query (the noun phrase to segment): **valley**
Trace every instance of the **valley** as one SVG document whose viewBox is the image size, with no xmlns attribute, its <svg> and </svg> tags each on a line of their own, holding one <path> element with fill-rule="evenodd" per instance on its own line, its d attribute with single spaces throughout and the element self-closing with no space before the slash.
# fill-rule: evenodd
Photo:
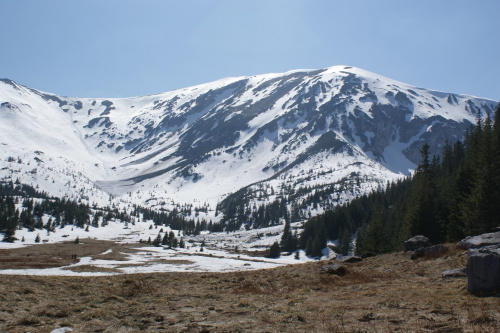
<svg viewBox="0 0 500 333">
<path fill-rule="evenodd" d="M 459 139 L 479 115 L 492 114 L 497 102 L 477 97 L 433 91 L 405 84 L 355 67 L 334 66 L 329 68 L 223 79 L 214 82 L 155 95 L 116 99 L 63 97 L 29 88 L 6 79 L 0 81 L 0 180 L 6 182 L 18 180 L 56 197 L 82 200 L 90 205 L 115 206 L 129 210 L 135 205 L 170 211 L 191 207 L 191 218 L 198 217 L 207 221 L 252 225 L 254 220 L 237 221 L 227 202 L 233 202 L 249 216 L 263 206 L 286 199 L 287 211 L 295 210 L 297 220 L 313 216 L 355 197 L 372 191 L 413 171 L 419 159 L 419 149 L 425 141 L 429 144 L 431 154 L 439 154 L 445 142 Z"/>
<path fill-rule="evenodd" d="M 457 250 L 453 249 L 444 256 L 413 261 L 408 253 L 399 252 L 366 259 L 358 263 L 346 264 L 347 274 L 341 277 L 321 272 L 320 267 L 331 262 L 325 260 L 261 270 L 226 272 L 172 272 L 94 277 L 76 276 L 24 276 L 2 275 L 0 287 L 0 330 L 16 333 L 23 332 L 48 332 L 59 327 L 70 327 L 73 331 L 126 332 L 154 332 L 161 330 L 172 332 L 244 331 L 261 332 L 271 331 L 324 332 L 387 332 L 391 331 L 420 332 L 497 332 L 500 328 L 500 300 L 494 297 L 480 298 L 468 294 L 465 285 L 465 278 L 442 279 L 441 272 L 448 269 L 463 266 L 466 259 L 465 251 Z"/>
</svg>

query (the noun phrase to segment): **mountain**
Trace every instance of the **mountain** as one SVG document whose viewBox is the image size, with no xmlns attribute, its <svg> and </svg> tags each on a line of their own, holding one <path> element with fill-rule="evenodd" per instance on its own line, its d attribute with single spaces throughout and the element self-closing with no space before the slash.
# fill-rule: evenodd
<svg viewBox="0 0 500 333">
<path fill-rule="evenodd" d="M 192 208 L 207 218 L 220 219 L 217 209 L 230 216 L 229 201 L 244 200 L 235 206 L 251 211 L 266 203 L 285 198 L 288 210 L 298 206 L 304 215 L 315 214 L 356 195 L 375 189 L 388 181 L 407 174 L 414 169 L 419 160 L 419 149 L 425 141 L 429 144 L 431 153 L 439 153 L 444 141 L 460 139 L 478 115 L 492 114 L 497 103 L 487 99 L 423 89 L 389 79 L 355 67 L 336 66 L 319 70 L 297 70 L 284 73 L 231 78 L 151 96 L 104 99 L 63 97 L 26 87 L 7 79 L 0 80 L 0 181 L 18 180 L 52 194 L 95 203 L 139 204 L 157 209 Z"/>
</svg>

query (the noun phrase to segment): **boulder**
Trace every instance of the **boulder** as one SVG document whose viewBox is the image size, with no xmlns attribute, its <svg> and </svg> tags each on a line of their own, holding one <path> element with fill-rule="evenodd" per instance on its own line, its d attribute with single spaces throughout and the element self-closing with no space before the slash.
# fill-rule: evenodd
<svg viewBox="0 0 500 333">
<path fill-rule="evenodd" d="M 489 233 L 471 237 L 470 236 L 460 241 L 456 245 L 457 247 L 463 249 L 478 248 L 491 245 L 500 245 L 500 230 L 499 232 Z"/>
<path fill-rule="evenodd" d="M 354 263 L 359 262 L 363 260 L 361 257 L 355 256 L 342 256 L 334 260 L 344 263 Z"/>
<path fill-rule="evenodd" d="M 343 276 L 347 273 L 347 271 L 345 267 L 334 263 L 335 264 L 324 265 L 321 267 L 321 271 L 326 273 L 334 275 Z"/>
<path fill-rule="evenodd" d="M 403 242 L 403 244 L 405 251 L 413 251 L 418 249 L 422 247 L 427 247 L 431 246 L 431 244 L 428 238 L 422 235 L 417 235 Z"/>
<path fill-rule="evenodd" d="M 447 270 L 442 272 L 442 278 L 444 279 L 451 278 L 455 278 L 466 277 L 466 267 L 461 267 L 463 268 L 458 268 Z"/>
<path fill-rule="evenodd" d="M 424 257 L 427 258 L 434 258 L 438 257 L 447 252 L 448 252 L 448 248 L 444 245 L 442 244 L 432 246 L 428 247 L 422 247 L 417 249 L 412 253 L 411 258 L 413 260 Z"/>
<path fill-rule="evenodd" d="M 493 245 L 480 248 L 469 248 L 467 255 L 467 265 L 466 269 L 467 277 L 467 284 L 469 293 L 480 296 L 487 296 L 500 294 L 500 245 Z"/>
</svg>

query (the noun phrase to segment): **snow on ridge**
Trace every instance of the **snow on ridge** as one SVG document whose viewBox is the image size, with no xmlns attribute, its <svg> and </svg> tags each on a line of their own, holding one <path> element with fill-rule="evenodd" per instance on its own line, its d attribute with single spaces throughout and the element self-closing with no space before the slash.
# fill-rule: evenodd
<svg viewBox="0 0 500 333">
<path fill-rule="evenodd" d="M 325 133 L 315 128 L 299 137 L 299 131 L 305 131 L 310 123 L 301 108 L 311 100 L 317 111 L 328 108 L 334 98 L 341 98 L 346 105 L 347 117 L 353 117 L 357 109 L 373 119 L 372 106 L 379 104 L 398 106 L 396 98 L 399 91 L 412 104 L 405 120 L 438 116 L 458 122 L 474 121 L 476 108 L 482 107 L 482 102 L 494 106 L 494 101 L 476 100 L 467 95 L 444 94 L 408 85 L 352 66 L 334 66 L 321 70 L 293 70 L 288 72 L 226 78 L 212 82 L 154 95 L 125 98 L 87 98 L 61 97 L 5 81 L 0 81 L 0 103 L 11 102 L 11 109 L 6 105 L 1 110 L 0 141 L 4 146 L 0 153 L 0 159 L 5 160 L 11 155 L 29 160 L 32 165 L 15 166 L 11 163 L 7 167 L 13 170 L 0 170 L 0 180 L 19 177 L 31 184 L 39 183 L 51 189 L 59 185 L 59 194 L 65 191 L 77 196 L 77 191 L 70 188 L 74 183 L 69 175 L 64 175 L 69 167 L 74 168 L 73 177 L 83 181 L 75 183 L 87 187 L 86 181 L 99 185 L 105 181 L 124 194 L 131 192 L 145 193 L 152 187 L 173 201 L 186 201 L 193 196 L 200 201 L 209 200 L 214 206 L 221 197 L 241 187 L 272 177 L 272 163 L 294 158 L 316 142 L 318 133 Z M 191 165 L 191 171 L 201 175 L 194 183 L 190 177 L 179 178 L 177 173 L 186 153 L 178 150 L 186 133 L 195 138 L 190 144 L 194 146 L 217 139 L 219 125 L 246 116 L 244 105 L 252 107 L 251 116 L 238 131 L 240 135 L 231 146 L 225 142 L 210 152 L 202 162 Z M 352 133 L 345 133 L 346 129 L 334 129 L 340 140 L 350 144 L 367 158 L 374 158 L 374 152 L 362 150 L 375 140 L 376 130 L 370 131 L 363 142 L 349 119 L 342 126 L 351 127 Z M 384 166 L 399 165 L 392 170 L 411 169 L 411 164 L 400 151 L 407 149 L 414 139 L 401 143 L 398 136 L 382 152 L 386 159 Z M 350 72 L 356 83 L 362 85 L 355 97 L 340 92 Z M 189 133 L 190 125 L 206 122 L 217 132 L 211 137 L 202 132 Z M 241 81 L 237 89 L 240 97 L 230 102 L 232 91 L 228 89 L 217 95 L 209 93 Z M 344 122 L 339 111 L 330 109 L 326 121 L 329 131 L 335 121 Z M 138 182 L 123 180 L 146 175 L 156 172 L 161 175 Z M 107 197 L 103 189 L 92 189 L 101 199 Z M 274 120 L 280 118 L 277 131 L 270 130 Z M 55 186 L 47 173 L 50 169 L 55 171 Z M 200 186 L 215 186 L 213 191 L 199 191 Z M 259 109 L 255 105 L 267 99 L 272 101 Z M 319 92 L 310 90 L 322 84 L 326 90 Z M 132 194 L 134 203 L 140 203 L 140 194 Z M 277 91 L 283 94 L 274 101 L 271 96 Z M 313 97 L 300 101 L 303 92 Z M 35 151 L 42 151 L 46 157 L 36 157 Z M 389 156 L 387 152 L 396 147 L 398 152 Z M 243 148 L 248 143 L 253 145 L 251 151 Z M 297 175 L 288 170 L 288 175 L 299 179 Z M 255 135 L 261 135 L 256 142 L 251 142 Z M 40 175 L 31 173 L 36 166 Z M 44 162 L 32 162 L 35 157 Z M 373 99 L 365 89 L 374 93 Z M 283 137 L 293 141 L 282 142 Z M 232 112 L 224 113 L 225 107 Z M 379 170 L 379 175 L 388 174 Z M 302 81 L 294 82 L 299 76 Z M 57 183 L 60 177 L 63 184 Z"/>
</svg>

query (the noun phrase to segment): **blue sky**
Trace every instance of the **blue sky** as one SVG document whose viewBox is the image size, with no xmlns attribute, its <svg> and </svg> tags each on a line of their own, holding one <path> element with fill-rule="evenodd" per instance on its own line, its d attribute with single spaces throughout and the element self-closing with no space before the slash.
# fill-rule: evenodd
<svg viewBox="0 0 500 333">
<path fill-rule="evenodd" d="M 500 1 L 496 0 L 421 0 L 417 1 L 385 0 L 338 1 L 334 0 L 254 0 L 250 1 L 230 0 L 135 0 L 0 0 L 0 76 L 30 87 L 66 96 L 83 97 L 128 97 L 158 93 L 212 81 L 225 77 L 253 75 L 297 69 L 315 69 L 338 65 L 356 66 L 410 84 L 436 90 L 500 99 L 500 27 L 498 20 Z"/>
</svg>

